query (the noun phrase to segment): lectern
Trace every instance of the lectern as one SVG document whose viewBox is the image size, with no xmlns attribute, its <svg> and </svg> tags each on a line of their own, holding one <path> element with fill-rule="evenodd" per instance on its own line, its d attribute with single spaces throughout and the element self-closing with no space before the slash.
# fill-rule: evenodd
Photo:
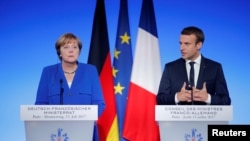
<svg viewBox="0 0 250 141">
<path fill-rule="evenodd" d="M 159 123 L 160 131 L 160 137 L 161 141 L 208 141 L 208 125 L 223 125 L 228 124 L 229 121 L 232 120 L 232 106 L 218 106 L 206 105 L 202 106 L 190 105 L 191 106 L 173 105 L 169 106 L 165 105 L 156 105 L 155 110 L 155 120 Z"/>
<path fill-rule="evenodd" d="M 93 137 L 94 127 L 94 123 L 98 117 L 98 109 L 97 105 L 20 105 L 20 112 L 21 118 L 24 122 L 25 127 L 26 141 L 84 141 L 92 141 Z"/>
</svg>

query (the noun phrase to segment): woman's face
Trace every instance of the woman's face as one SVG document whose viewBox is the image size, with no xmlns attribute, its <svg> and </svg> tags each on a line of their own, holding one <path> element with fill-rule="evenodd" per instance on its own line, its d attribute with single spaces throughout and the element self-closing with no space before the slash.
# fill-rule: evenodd
<svg viewBox="0 0 250 141">
<path fill-rule="evenodd" d="M 78 59 L 80 52 L 79 46 L 78 45 L 76 41 L 71 41 L 69 42 L 64 45 L 60 47 L 60 57 L 62 58 L 62 62 L 69 63 L 75 63 Z"/>
</svg>

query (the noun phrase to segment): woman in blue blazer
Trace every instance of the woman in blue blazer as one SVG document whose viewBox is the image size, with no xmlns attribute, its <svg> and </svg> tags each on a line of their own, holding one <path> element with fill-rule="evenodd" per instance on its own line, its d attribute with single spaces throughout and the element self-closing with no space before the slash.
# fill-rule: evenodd
<svg viewBox="0 0 250 141">
<path fill-rule="evenodd" d="M 35 104 L 43 104 L 58 105 L 62 104 L 67 105 L 98 105 L 98 115 L 100 116 L 105 108 L 105 104 L 100 82 L 97 70 L 95 66 L 78 62 L 78 58 L 80 54 L 82 48 L 82 44 L 79 38 L 74 35 L 75 34 L 70 33 L 66 33 L 59 38 L 55 44 L 55 48 L 58 56 L 61 62 L 60 63 L 44 67 L 41 76 L 38 88 L 37 93 Z"/>
<path fill-rule="evenodd" d="M 190 104 L 199 105 L 231 105 L 231 99 L 229 93 L 221 64 L 217 62 L 204 57 L 200 52 L 202 46 L 204 41 L 204 35 L 202 30 L 194 26 L 190 26 L 183 29 L 181 33 L 180 40 L 180 50 L 183 57 L 174 61 L 173 61 L 166 64 L 162 75 L 158 92 L 156 99 L 158 105 L 173 105 L 177 104 L 182 105 L 192 105 Z M 194 62 L 194 85 L 190 86 L 189 72 L 191 68 L 188 62 Z"/>
<path fill-rule="evenodd" d="M 40 81 L 38 88 L 36 100 L 35 104 L 45 104 L 58 105 L 62 104 L 67 105 L 98 105 L 99 116 L 104 109 L 104 105 L 105 106 L 99 79 L 96 68 L 94 66 L 77 62 L 77 69 L 68 74 L 63 70 L 62 63 L 52 65 L 48 66 L 43 69 Z M 74 77 L 70 82 L 70 79 L 72 76 Z M 75 74 L 70 74 L 73 72 Z M 62 94 L 62 99 L 60 98 Z"/>
</svg>

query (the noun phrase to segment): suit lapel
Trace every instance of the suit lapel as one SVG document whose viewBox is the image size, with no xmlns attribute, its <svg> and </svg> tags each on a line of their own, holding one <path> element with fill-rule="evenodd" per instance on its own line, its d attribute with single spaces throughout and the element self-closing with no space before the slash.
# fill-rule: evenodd
<svg viewBox="0 0 250 141">
<path fill-rule="evenodd" d="M 202 55 L 201 60 L 200 68 L 197 84 L 197 88 L 201 89 L 203 86 L 204 78 L 206 67 L 206 60 Z"/>
<path fill-rule="evenodd" d="M 186 65 L 186 61 L 183 59 L 181 59 L 181 62 L 179 68 L 177 70 L 181 71 L 180 72 L 181 77 L 179 78 L 183 78 L 182 82 L 184 82 L 188 83 L 189 82 L 187 72 Z"/>
</svg>

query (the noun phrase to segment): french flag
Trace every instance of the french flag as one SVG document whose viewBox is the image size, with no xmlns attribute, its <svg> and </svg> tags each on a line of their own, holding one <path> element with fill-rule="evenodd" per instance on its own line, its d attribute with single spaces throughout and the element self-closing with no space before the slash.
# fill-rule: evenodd
<svg viewBox="0 0 250 141">
<path fill-rule="evenodd" d="M 158 90 L 159 85 L 162 72 L 160 58 L 159 44 L 158 40 L 158 36 L 156 24 L 153 1 L 151 0 L 143 0 L 138 31 L 135 52 L 130 83 L 130 87 L 129 91 L 126 111 L 125 116 L 125 120 L 123 132 L 123 137 L 129 140 L 134 141 L 158 141 L 160 140 L 158 123 L 155 120 L 155 113 L 156 97 Z"/>
</svg>

